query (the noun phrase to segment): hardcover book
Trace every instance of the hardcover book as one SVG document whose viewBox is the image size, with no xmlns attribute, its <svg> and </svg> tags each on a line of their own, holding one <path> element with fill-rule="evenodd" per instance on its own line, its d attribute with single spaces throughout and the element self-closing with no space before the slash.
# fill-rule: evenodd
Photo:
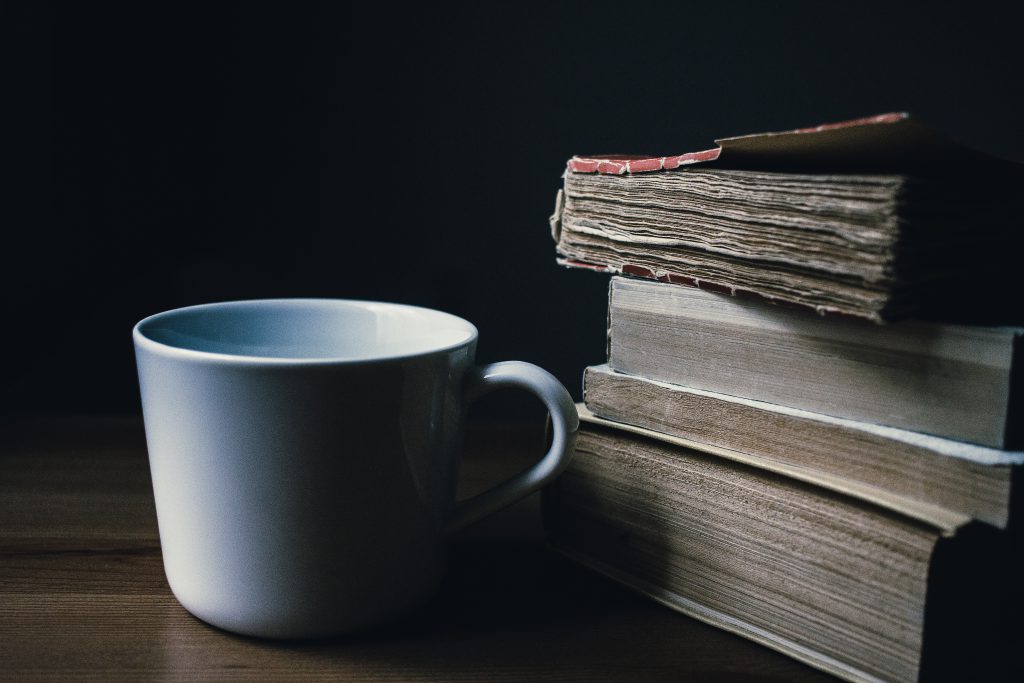
<svg viewBox="0 0 1024 683">
<path fill-rule="evenodd" d="M 1023 329 L 1012 327 L 982 327 L 909 320 L 883 325 L 829 317 L 684 286 L 617 277 L 610 284 L 608 365 L 616 372 L 853 420 L 890 426 L 998 448 L 1017 448 L 1024 424 L 1019 349 Z"/>
<path fill-rule="evenodd" d="M 746 464 L 589 422 L 584 416 L 573 462 L 545 495 L 545 520 L 551 544 L 563 554 L 672 608 L 775 649 L 845 679 L 859 681 L 914 681 L 924 667 L 941 678 L 969 676 L 979 680 L 1001 673 L 1013 651 L 1012 626 L 1019 599 L 1013 557 L 1002 533 L 980 524 L 948 531 L 852 497 Z"/>
<path fill-rule="evenodd" d="M 900 112 L 812 128 L 718 140 L 718 148 L 668 157 L 624 156 L 573 157 L 569 162 L 550 224 L 561 264 L 759 296 L 771 300 L 880 321 L 909 316 L 964 320 L 1019 320 L 1020 311 L 1001 304 L 979 310 L 978 292 L 988 295 L 1017 285 L 1006 270 L 1013 265 L 1007 252 L 1017 241 L 1021 220 L 1015 201 L 1022 176 L 1021 166 L 963 148 Z"/>
<path fill-rule="evenodd" d="M 732 459 L 869 501 L 942 528 L 953 529 L 977 519 L 1003 529 L 1008 523 L 1014 467 L 1024 463 L 1024 452 L 995 449 L 903 430 L 835 417 L 617 373 L 605 365 L 586 368 L 584 379 L 584 412 L 592 421 L 616 423 L 620 429 Z"/>
</svg>

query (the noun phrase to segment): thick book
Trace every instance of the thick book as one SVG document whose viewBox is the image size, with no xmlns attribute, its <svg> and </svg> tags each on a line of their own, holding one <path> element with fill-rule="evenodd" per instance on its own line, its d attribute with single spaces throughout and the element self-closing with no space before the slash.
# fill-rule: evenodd
<svg viewBox="0 0 1024 683">
<path fill-rule="evenodd" d="M 904 114 L 898 113 L 792 131 L 722 139 L 714 149 L 666 157 L 623 156 L 571 158 L 550 224 L 561 264 L 756 295 L 767 299 L 879 321 L 910 316 L 963 320 L 1005 321 L 1019 319 L 1020 310 L 1001 304 L 980 308 L 978 297 L 1020 290 L 1008 269 L 1014 266 L 1009 250 L 1018 239 L 1022 220 L 1015 202 L 1024 166 L 966 149 Z"/>
<path fill-rule="evenodd" d="M 614 371 L 698 389 L 1004 449 L 1019 448 L 1024 420 L 1024 386 L 1021 379 L 1021 328 L 972 326 L 911 320 L 882 325 L 838 317 L 822 317 L 809 312 L 689 287 L 615 276 L 610 284 L 608 364 Z"/>
<path fill-rule="evenodd" d="M 1008 522 L 1014 467 L 1024 462 L 1024 452 L 995 449 L 914 432 L 835 417 L 622 374 L 605 365 L 586 368 L 584 376 L 584 411 L 633 431 L 742 462 L 867 500 L 941 528 L 954 529 L 973 519 L 1004 529 Z"/>
<path fill-rule="evenodd" d="M 922 666 L 943 676 L 987 677 L 1001 673 L 1020 631 L 1013 605 L 1020 603 L 1013 572 L 1017 565 L 1002 532 L 976 523 L 950 534 L 924 523 L 846 495 L 728 459 L 583 421 L 573 463 L 544 495 L 545 523 L 554 549 L 672 608 L 775 649 L 847 680 L 916 681 Z"/>
</svg>

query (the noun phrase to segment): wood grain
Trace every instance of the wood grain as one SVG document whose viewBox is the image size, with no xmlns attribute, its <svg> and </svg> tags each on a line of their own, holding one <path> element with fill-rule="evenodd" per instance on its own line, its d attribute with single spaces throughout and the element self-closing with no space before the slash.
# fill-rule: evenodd
<svg viewBox="0 0 1024 683">
<path fill-rule="evenodd" d="M 141 423 L 135 418 L 6 420 L 0 431 L 0 678 L 19 680 L 203 679 L 248 680 L 517 680 L 557 681 L 698 679 L 705 680 L 829 680 L 824 675 L 766 649 L 674 613 L 558 557 L 545 547 L 536 495 L 465 531 L 452 545 L 449 572 L 437 598 L 419 614 L 392 628 L 359 636 L 312 643 L 282 643 L 234 636 L 202 623 L 177 604 L 164 579 Z M 460 488 L 464 496 L 524 467 L 542 450 L 537 428 L 487 424 L 470 432 Z"/>
</svg>

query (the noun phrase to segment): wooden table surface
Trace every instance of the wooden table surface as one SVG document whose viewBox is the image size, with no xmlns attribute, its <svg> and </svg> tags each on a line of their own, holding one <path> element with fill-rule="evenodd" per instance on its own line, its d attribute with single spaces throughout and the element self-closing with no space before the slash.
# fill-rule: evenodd
<svg viewBox="0 0 1024 683">
<path fill-rule="evenodd" d="M 0 679 L 185 679 L 536 680 L 831 680 L 826 676 L 772 651 L 668 610 L 561 558 L 545 546 L 536 495 L 463 532 L 452 544 L 448 575 L 435 601 L 414 619 L 384 631 L 328 641 L 285 643 L 234 636 L 191 617 L 173 598 L 164 577 L 141 420 L 133 418 L 7 419 L 0 423 Z M 521 468 L 541 450 L 536 429 L 492 424 L 470 432 L 460 489 L 464 495 Z"/>
</svg>

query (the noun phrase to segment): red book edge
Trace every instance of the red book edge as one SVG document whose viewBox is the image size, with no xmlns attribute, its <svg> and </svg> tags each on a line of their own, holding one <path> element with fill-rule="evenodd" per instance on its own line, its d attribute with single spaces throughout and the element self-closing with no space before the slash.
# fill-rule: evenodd
<svg viewBox="0 0 1024 683">
<path fill-rule="evenodd" d="M 568 170 L 577 173 L 597 173 L 615 175 L 672 170 L 688 165 L 713 162 L 723 166 L 741 168 L 801 167 L 818 170 L 862 170 L 901 171 L 955 163 L 981 163 L 1012 166 L 1020 170 L 1021 165 L 965 147 L 914 119 L 907 112 L 890 112 L 850 120 L 784 131 L 752 134 L 716 139 L 716 148 L 667 156 L 626 155 L 622 154 L 575 156 L 568 161 Z"/>
</svg>

